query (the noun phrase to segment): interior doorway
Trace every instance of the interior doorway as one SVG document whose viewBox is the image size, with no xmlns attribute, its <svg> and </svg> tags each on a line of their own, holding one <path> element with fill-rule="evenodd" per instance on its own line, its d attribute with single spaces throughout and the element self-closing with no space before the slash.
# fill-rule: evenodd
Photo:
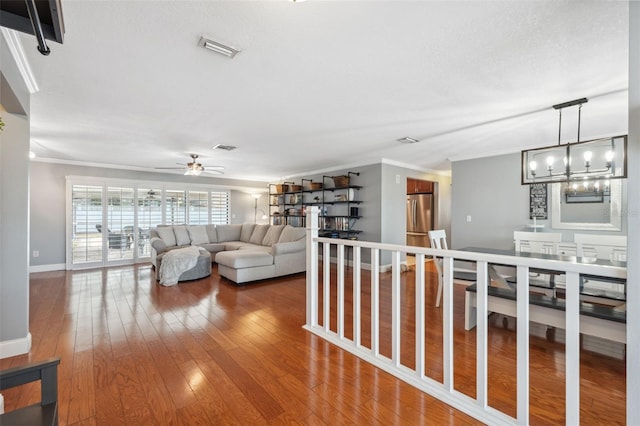
<svg viewBox="0 0 640 426">
<path fill-rule="evenodd" d="M 413 178 L 407 178 L 406 205 L 406 244 L 410 246 L 423 247 L 430 247 L 428 232 L 434 228 L 435 220 L 435 189 L 438 183 L 432 181 Z M 407 258 L 407 264 L 411 265 L 415 263 L 415 256 L 409 255 Z"/>
</svg>

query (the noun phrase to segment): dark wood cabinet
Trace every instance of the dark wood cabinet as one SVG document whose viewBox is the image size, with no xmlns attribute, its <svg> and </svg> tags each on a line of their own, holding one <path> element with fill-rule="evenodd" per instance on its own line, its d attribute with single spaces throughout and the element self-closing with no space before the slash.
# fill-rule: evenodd
<svg viewBox="0 0 640 426">
<path fill-rule="evenodd" d="M 426 193 L 433 193 L 434 184 L 430 181 L 426 181 L 412 178 L 407 178 L 407 194 Z"/>
</svg>

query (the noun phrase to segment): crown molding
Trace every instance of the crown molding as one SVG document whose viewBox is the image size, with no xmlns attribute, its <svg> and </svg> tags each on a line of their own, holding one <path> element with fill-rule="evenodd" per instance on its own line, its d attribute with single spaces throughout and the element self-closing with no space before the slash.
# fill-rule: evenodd
<svg viewBox="0 0 640 426">
<path fill-rule="evenodd" d="M 5 28 L 0 28 L 3 36 L 8 46 L 10 52 L 15 62 L 21 76 L 29 93 L 32 94 L 39 92 L 39 87 L 32 72 L 29 62 L 25 54 L 23 46 L 16 31 Z"/>
</svg>

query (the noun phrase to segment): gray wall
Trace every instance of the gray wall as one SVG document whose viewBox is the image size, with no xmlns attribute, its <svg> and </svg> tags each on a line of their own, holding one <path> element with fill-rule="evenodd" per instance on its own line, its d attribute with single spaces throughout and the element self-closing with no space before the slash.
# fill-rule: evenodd
<svg viewBox="0 0 640 426">
<path fill-rule="evenodd" d="M 79 176 L 111 178 L 158 182 L 178 182 L 215 185 L 220 188 L 242 187 L 242 190 L 231 190 L 230 205 L 230 223 L 254 222 L 254 199 L 249 193 L 266 191 L 266 183 L 215 178 L 186 176 L 174 174 L 164 174 L 105 168 L 87 167 L 71 165 L 40 162 L 31 162 L 31 243 L 31 266 L 65 264 L 65 241 L 66 217 L 65 206 L 66 176 Z M 260 208 L 266 211 L 267 195 L 258 200 Z M 33 250 L 39 251 L 39 258 L 32 257 Z"/>
<path fill-rule="evenodd" d="M 382 242 L 402 245 L 406 244 L 406 209 L 407 177 L 435 182 L 434 187 L 434 229 L 445 229 L 448 235 L 450 228 L 450 211 L 451 201 L 450 194 L 451 188 L 449 176 L 438 175 L 383 163 L 381 181 L 382 194 L 381 201 Z M 391 260 L 390 253 L 383 253 L 381 257 L 381 264 L 389 264 Z"/>
<path fill-rule="evenodd" d="M 524 225 L 531 222 L 529 218 L 529 186 L 520 184 L 520 152 L 498 156 L 452 162 L 452 206 L 451 225 L 452 249 L 473 246 L 507 249 L 513 249 L 513 231 L 532 230 Z M 548 202 L 549 220 L 537 221 L 545 226 L 542 232 L 560 232 L 564 241 L 573 241 L 574 233 L 605 233 L 615 235 L 626 235 L 626 218 L 623 213 L 621 231 L 617 232 L 601 231 L 556 229 L 552 227 L 551 189 L 549 186 Z M 622 211 L 626 212 L 626 185 L 623 181 L 622 190 Z M 467 222 L 467 216 L 471 216 L 471 222 Z"/>
<path fill-rule="evenodd" d="M 359 240 L 404 245 L 406 241 L 406 181 L 408 177 L 433 181 L 437 183 L 437 189 L 435 197 L 438 210 L 436 220 L 436 225 L 449 231 L 450 227 L 451 186 L 450 177 L 423 172 L 399 166 L 381 163 L 331 171 L 323 174 L 333 176 L 345 174 L 349 171 L 360 172 L 360 176 L 352 176 L 352 184 L 364 187 L 356 193 L 356 199 L 363 201 L 359 206 L 361 218 L 356 223 L 355 228 L 364 231 L 357 236 Z M 391 262 L 390 252 L 381 252 L 381 264 L 385 265 Z M 306 179 L 312 179 L 318 182 L 322 180 L 322 174 L 302 176 Z M 369 250 L 365 250 L 362 254 L 362 260 L 367 264 L 370 260 Z M 300 184 L 300 178 L 288 179 Z"/>
<path fill-rule="evenodd" d="M 5 124 L 4 129 L 0 134 L 0 357 L 12 356 L 28 351 L 29 315 L 29 278 L 28 274 L 29 230 L 29 144 L 30 136 L 28 115 L 17 115 L 0 111 Z M 24 111 L 29 111 L 29 94 L 19 74 L 3 37 L 0 37 L 0 70 L 7 84 L 0 95 L 0 100 L 3 104 L 6 96 L 11 95 L 12 100 L 17 100 Z"/>
</svg>

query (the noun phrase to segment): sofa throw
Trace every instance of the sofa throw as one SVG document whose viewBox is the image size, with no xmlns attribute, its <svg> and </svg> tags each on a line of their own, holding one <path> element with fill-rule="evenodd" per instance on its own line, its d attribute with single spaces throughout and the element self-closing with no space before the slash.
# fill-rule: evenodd
<svg viewBox="0 0 640 426">
<path fill-rule="evenodd" d="M 172 250 L 168 252 L 163 256 L 159 271 L 160 283 L 165 286 L 177 285 L 180 275 L 196 266 L 200 252 L 200 248 L 193 246 L 180 249 Z"/>
</svg>

